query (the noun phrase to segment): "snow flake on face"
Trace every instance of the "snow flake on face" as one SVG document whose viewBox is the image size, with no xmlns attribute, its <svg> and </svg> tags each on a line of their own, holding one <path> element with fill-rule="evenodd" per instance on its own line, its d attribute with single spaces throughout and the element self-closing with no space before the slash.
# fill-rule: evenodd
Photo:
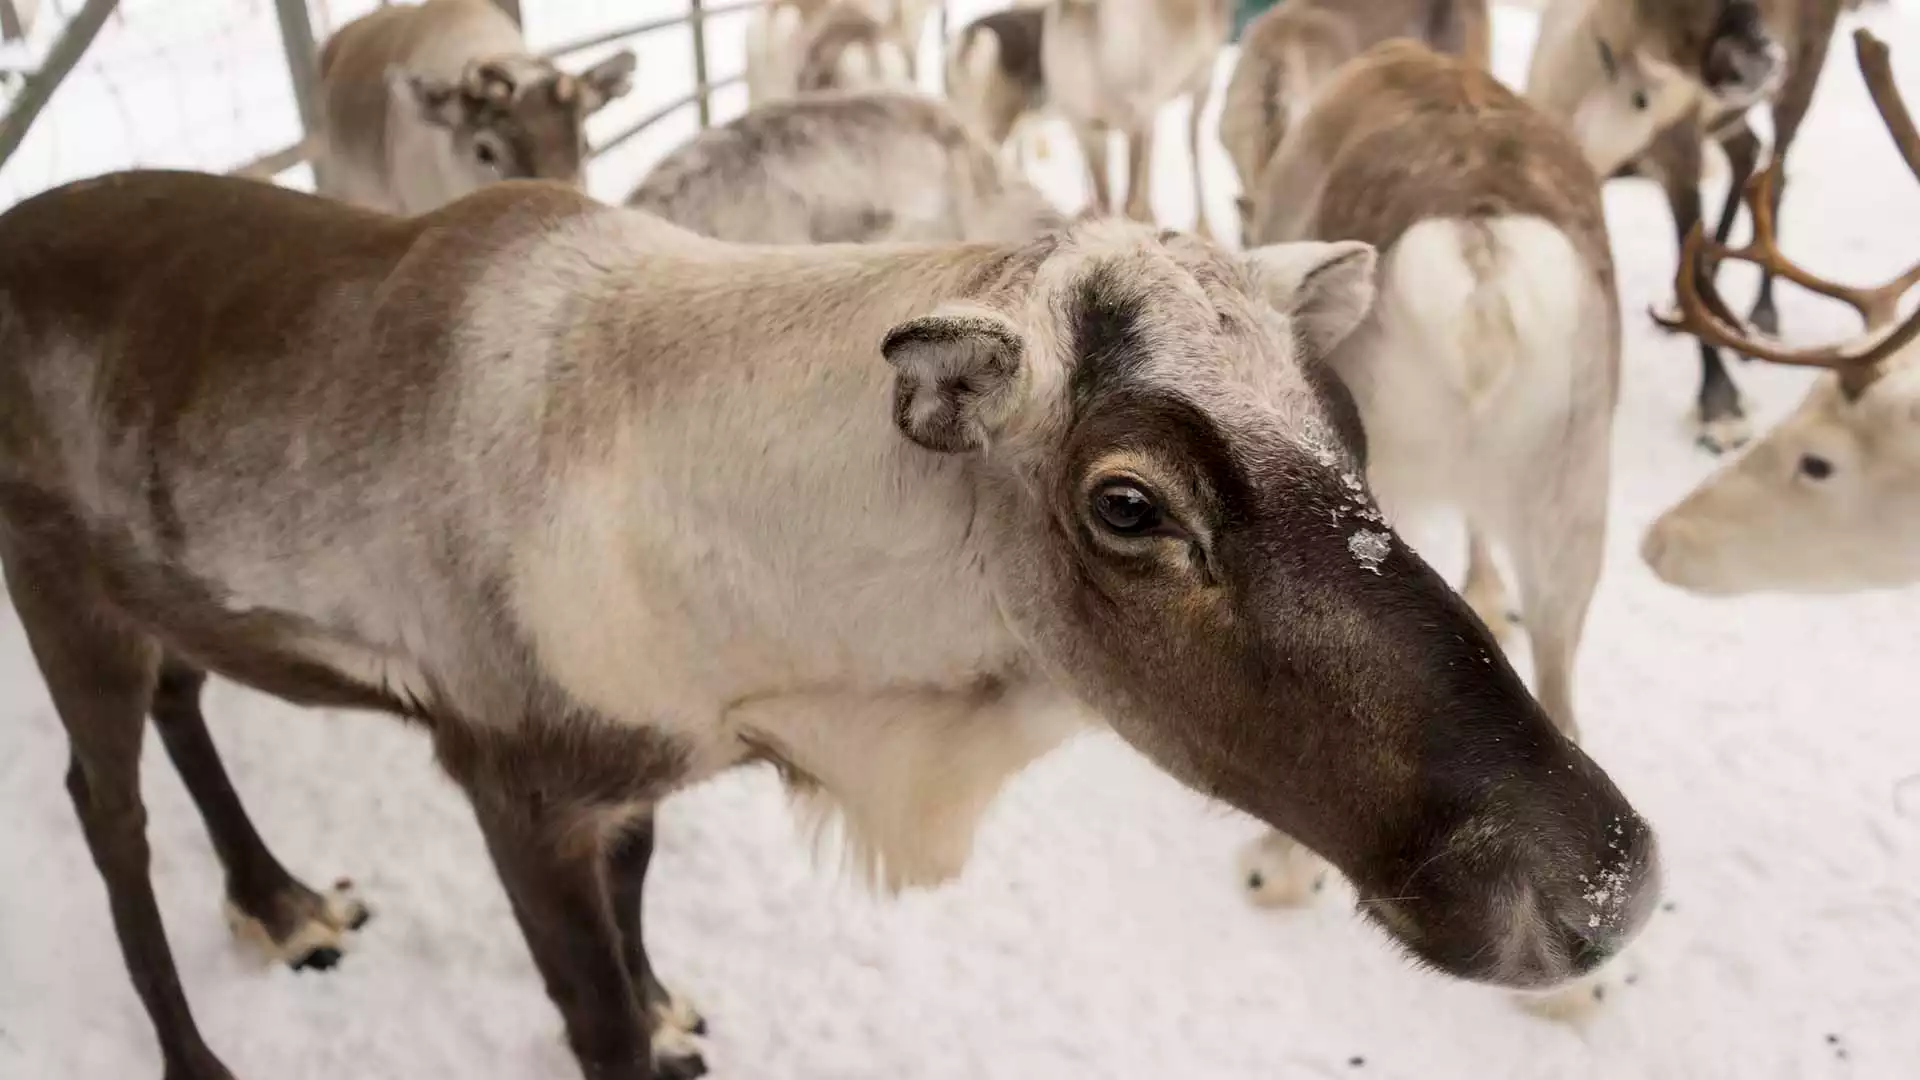
<svg viewBox="0 0 1920 1080">
<path fill-rule="evenodd" d="M 1348 539 L 1348 550 L 1363 568 L 1375 574 L 1380 574 L 1380 565 L 1391 552 L 1391 534 L 1360 529 Z"/>
</svg>

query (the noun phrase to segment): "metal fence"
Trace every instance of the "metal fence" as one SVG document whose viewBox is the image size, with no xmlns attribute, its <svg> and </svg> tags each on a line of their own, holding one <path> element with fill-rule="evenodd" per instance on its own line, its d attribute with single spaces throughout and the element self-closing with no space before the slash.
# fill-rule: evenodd
<svg viewBox="0 0 1920 1080">
<path fill-rule="evenodd" d="M 0 0 L 0 27 L 9 39 L 0 55 L 0 92 L 8 95 L 4 116 L 0 116 L 0 174 L 109 22 L 122 8 L 121 0 Z M 684 28 L 691 41 L 691 85 L 685 92 L 659 104 L 593 143 L 592 156 L 605 155 L 682 110 L 693 109 L 702 128 L 713 123 L 715 94 L 744 81 L 738 69 L 715 79 L 708 34 L 709 23 L 756 8 L 763 0 L 684 0 L 683 12 L 579 35 L 541 52 L 557 61 L 617 43 L 641 40 Z M 213 165 L 210 170 L 264 178 L 278 177 L 304 163 L 311 165 L 321 105 L 317 63 L 319 38 L 310 0 L 264 0 L 271 4 L 301 137 L 270 150 Z M 37 56 L 25 55 L 20 43 L 34 36 L 23 21 L 60 19 L 57 33 Z M 495 0 L 519 23 L 524 0 Z M 332 20 L 328 0 L 317 0 L 323 26 Z M 257 33 L 247 38 L 246 49 L 256 54 L 263 50 Z M 264 1 L 251 0 L 252 9 Z"/>
</svg>

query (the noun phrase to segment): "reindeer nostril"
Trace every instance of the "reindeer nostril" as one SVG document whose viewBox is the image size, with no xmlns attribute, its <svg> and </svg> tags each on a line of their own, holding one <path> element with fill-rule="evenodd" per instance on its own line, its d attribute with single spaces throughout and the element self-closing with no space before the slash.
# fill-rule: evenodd
<svg viewBox="0 0 1920 1080">
<path fill-rule="evenodd" d="M 1591 918 L 1585 923 L 1565 919 L 1561 924 L 1565 931 L 1563 938 L 1568 964 L 1575 972 L 1584 973 L 1598 967 L 1614 954 L 1617 935 L 1611 930 L 1595 925 L 1599 921 Z"/>
</svg>

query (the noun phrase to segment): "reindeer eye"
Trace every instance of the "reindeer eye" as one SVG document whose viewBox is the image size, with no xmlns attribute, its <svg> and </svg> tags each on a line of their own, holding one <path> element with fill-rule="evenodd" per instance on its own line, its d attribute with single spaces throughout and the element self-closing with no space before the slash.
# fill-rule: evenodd
<svg viewBox="0 0 1920 1080">
<path fill-rule="evenodd" d="M 475 144 L 474 153 L 478 162 L 485 166 L 492 167 L 498 164 L 498 153 L 490 142 L 480 141 Z"/>
<path fill-rule="evenodd" d="M 1650 100 L 1646 90 L 1635 90 L 1632 95 L 1631 100 L 1634 109 L 1641 111 L 1645 111 L 1650 105 Z"/>
<path fill-rule="evenodd" d="M 1113 482 L 1105 485 L 1096 492 L 1092 500 L 1094 512 L 1105 526 L 1117 534 L 1127 536 L 1142 535 L 1158 527 L 1162 520 L 1161 511 L 1151 498 L 1137 486 L 1122 482 Z"/>
<path fill-rule="evenodd" d="M 1819 481 L 1829 478 L 1834 473 L 1834 467 L 1828 459 L 1812 454 L 1804 454 L 1800 459 L 1798 464 L 1799 472 L 1810 480 Z"/>
</svg>

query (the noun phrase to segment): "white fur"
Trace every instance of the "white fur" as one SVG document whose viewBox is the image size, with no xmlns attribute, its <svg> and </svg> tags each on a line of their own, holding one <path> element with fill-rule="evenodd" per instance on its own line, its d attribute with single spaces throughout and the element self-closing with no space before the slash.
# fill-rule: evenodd
<svg viewBox="0 0 1920 1080">
<path fill-rule="evenodd" d="M 1371 484 L 1391 516 L 1443 505 L 1463 511 L 1471 531 L 1511 550 L 1518 571 L 1524 625 L 1533 647 L 1537 694 L 1551 716 L 1569 732 L 1576 730 L 1571 684 L 1574 655 L 1599 567 L 1605 523 L 1611 354 L 1618 347 L 1607 309 L 1612 302 L 1575 246 L 1559 228 L 1536 217 L 1503 217 L 1475 223 L 1433 219 L 1411 228 L 1383 259 L 1380 294 L 1373 319 L 1340 350 L 1335 362 L 1354 393 L 1369 434 Z M 1481 600 L 1505 608 L 1505 587 L 1488 584 Z"/>
<path fill-rule="evenodd" d="M 1383 263 L 1374 348 L 1359 362 L 1359 393 L 1372 429 L 1390 432 L 1374 455 L 1376 488 L 1389 501 L 1435 495 L 1450 500 L 1473 497 L 1511 470 L 1508 454 L 1568 411 L 1574 384 L 1570 369 L 1583 349 L 1575 337 L 1583 323 L 1583 305 L 1591 302 L 1590 272 L 1566 236 L 1552 224 L 1538 218 L 1512 217 L 1489 220 L 1490 243 L 1464 234 L 1483 226 L 1431 219 L 1408 230 Z M 1467 249 L 1487 244 L 1492 268 L 1473 266 Z"/>
</svg>

